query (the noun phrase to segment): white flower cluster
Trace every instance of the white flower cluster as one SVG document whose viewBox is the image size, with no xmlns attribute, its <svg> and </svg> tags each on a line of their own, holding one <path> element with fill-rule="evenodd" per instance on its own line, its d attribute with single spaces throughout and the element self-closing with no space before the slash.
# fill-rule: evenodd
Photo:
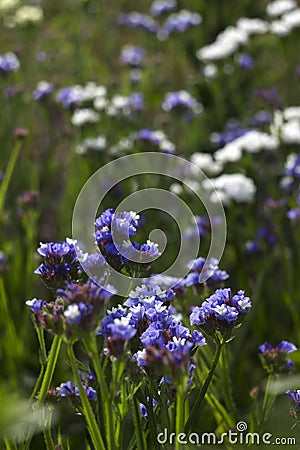
<svg viewBox="0 0 300 450">
<path fill-rule="evenodd" d="M 253 180 L 240 173 L 235 173 L 233 174 L 223 174 L 216 178 L 209 180 L 207 179 L 202 182 L 202 188 L 207 191 L 210 195 L 210 199 L 213 203 L 221 200 L 227 206 L 232 200 L 238 203 L 250 203 L 253 201 L 256 190 L 256 187 Z"/>
<path fill-rule="evenodd" d="M 93 150 L 100 151 L 106 149 L 107 143 L 106 137 L 102 135 L 98 135 L 100 136 L 88 138 L 87 138 L 79 145 L 75 148 L 75 152 L 80 155 L 85 155 L 88 151 L 89 150 Z"/>
<path fill-rule="evenodd" d="M 285 13 L 297 7 L 297 3 L 293 0 L 275 0 L 267 5 L 266 9 L 266 13 L 270 16 L 273 17 L 280 16 Z"/>
<path fill-rule="evenodd" d="M 214 157 L 217 163 L 224 165 L 228 162 L 234 162 L 239 160 L 242 156 L 242 152 L 244 151 L 247 153 L 257 153 L 264 149 L 267 150 L 273 150 L 277 148 L 279 144 L 279 141 L 277 137 L 258 130 L 250 130 L 243 135 L 237 138 L 231 142 L 227 144 L 222 148 L 214 153 Z"/>
<path fill-rule="evenodd" d="M 75 109 L 75 110 L 71 118 L 71 123 L 76 127 L 81 127 L 89 123 L 96 123 L 100 119 L 100 115 L 92 109 L 90 108 L 83 108 L 81 109 Z"/>
<path fill-rule="evenodd" d="M 38 24 L 42 22 L 44 17 L 43 9 L 39 6 L 25 5 L 20 6 L 13 14 L 11 10 L 20 2 L 6 1 L 4 2 L 4 6 L 0 4 L 0 12 L 3 7 L 3 12 L 9 12 L 9 14 L 5 16 L 3 21 L 4 25 L 8 28 L 13 28 L 17 26 L 24 26 L 34 24 Z"/>
<path fill-rule="evenodd" d="M 279 136 L 282 142 L 288 144 L 300 144 L 300 107 L 294 107 L 289 107 L 282 111 L 276 111 L 274 114 L 274 118 L 270 128 L 273 134 Z"/>
<path fill-rule="evenodd" d="M 211 44 L 203 47 L 197 51 L 196 55 L 202 62 L 210 62 L 224 59 L 237 51 L 240 46 L 248 43 L 249 39 L 252 34 L 265 34 L 269 29 L 268 23 L 260 19 L 256 18 L 251 19 L 247 18 L 240 18 L 237 22 L 235 26 L 230 26 L 218 35 L 215 41 Z"/>
</svg>

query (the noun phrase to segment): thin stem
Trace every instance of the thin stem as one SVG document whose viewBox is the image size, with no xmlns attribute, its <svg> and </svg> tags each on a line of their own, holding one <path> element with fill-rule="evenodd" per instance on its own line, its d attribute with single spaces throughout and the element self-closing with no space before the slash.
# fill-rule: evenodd
<svg viewBox="0 0 300 450">
<path fill-rule="evenodd" d="M 47 426 L 43 433 L 44 438 L 46 445 L 47 450 L 55 450 L 55 446 L 52 437 L 50 428 L 50 424 L 49 426 Z"/>
<path fill-rule="evenodd" d="M 69 344 L 68 347 L 68 353 L 72 369 L 76 382 L 78 388 L 83 409 L 88 428 L 91 438 L 96 450 L 106 450 L 103 441 L 102 437 L 91 406 L 86 394 L 83 388 L 82 383 L 78 371 L 73 346 Z"/>
<path fill-rule="evenodd" d="M 265 393 L 263 403 L 262 412 L 260 420 L 259 427 L 261 429 L 264 423 L 268 418 L 276 396 L 275 395 L 271 395 L 270 390 L 274 375 L 271 372 L 268 376 Z"/>
<path fill-rule="evenodd" d="M 177 389 L 176 396 L 176 437 L 178 437 L 180 433 L 182 433 L 184 429 L 184 412 L 185 414 L 184 407 L 185 397 L 184 393 L 182 389 L 178 387 Z M 176 447 L 175 445 L 176 450 L 180 450 L 182 447 L 181 443 L 176 438 Z"/>
<path fill-rule="evenodd" d="M 145 450 L 145 444 L 144 437 L 141 420 L 141 416 L 138 399 L 134 395 L 133 399 L 134 419 L 135 430 L 136 440 L 136 448 L 139 450 Z"/>
<path fill-rule="evenodd" d="M 52 379 L 60 349 L 62 340 L 60 336 L 56 335 L 53 340 L 50 352 L 49 353 L 46 369 L 45 373 L 41 387 L 36 404 L 38 406 L 44 401 L 51 384 Z"/>
<path fill-rule="evenodd" d="M 97 347 L 96 338 L 94 335 L 93 337 L 84 339 L 84 344 L 90 355 L 96 374 L 97 380 L 99 384 L 101 397 L 102 405 L 104 412 L 105 418 L 106 434 L 108 449 L 112 449 L 116 448 L 115 437 L 114 416 L 109 392 L 100 363 L 100 361 L 97 352 Z"/>
<path fill-rule="evenodd" d="M 8 187 L 12 176 L 17 159 L 19 154 L 22 147 L 22 141 L 21 139 L 17 139 L 10 155 L 9 161 L 8 161 L 4 176 L 0 186 L 0 215 L 2 213 L 6 197 Z"/>
<path fill-rule="evenodd" d="M 221 355 L 220 362 L 222 370 L 223 378 L 223 390 L 225 403 L 228 410 L 230 414 L 233 418 L 237 417 L 236 405 L 234 400 L 230 381 L 228 363 L 228 348 L 225 347 Z"/>
<path fill-rule="evenodd" d="M 206 379 L 198 395 L 194 404 L 190 415 L 186 423 L 185 428 L 185 433 L 188 433 L 194 424 L 199 414 L 200 407 L 204 399 L 205 395 L 207 391 L 216 369 L 221 353 L 223 343 L 218 341 L 216 344 L 216 349 L 210 370 Z"/>
</svg>

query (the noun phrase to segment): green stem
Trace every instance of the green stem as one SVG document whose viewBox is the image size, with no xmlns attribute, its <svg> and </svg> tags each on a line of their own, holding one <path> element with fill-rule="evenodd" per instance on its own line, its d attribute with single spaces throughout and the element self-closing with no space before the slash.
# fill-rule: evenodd
<svg viewBox="0 0 300 450">
<path fill-rule="evenodd" d="M 133 398 L 134 418 L 136 441 L 137 446 L 135 447 L 139 450 L 144 450 L 146 449 L 145 445 L 143 432 L 141 420 L 141 416 L 138 399 L 137 399 L 135 395 Z"/>
<path fill-rule="evenodd" d="M 43 433 L 44 438 L 46 445 L 47 450 L 55 450 L 55 446 L 53 441 L 51 433 L 50 426 L 47 426 Z"/>
<path fill-rule="evenodd" d="M 179 386 L 177 389 L 176 396 L 176 438 L 180 435 L 178 434 L 183 433 L 184 427 L 184 407 L 185 397 L 183 389 L 182 390 Z M 175 448 L 177 450 L 181 450 L 182 446 L 180 442 L 176 439 L 176 443 Z"/>
<path fill-rule="evenodd" d="M 270 390 L 274 374 L 270 373 L 267 380 L 266 388 L 263 403 L 262 412 L 260 420 L 259 427 L 261 429 L 268 418 L 270 414 L 274 401 L 276 396 L 271 394 Z"/>
<path fill-rule="evenodd" d="M 194 404 L 190 415 L 186 423 L 185 428 L 185 433 L 188 433 L 194 424 L 196 420 L 199 415 L 199 411 L 204 398 L 207 391 L 216 369 L 221 353 L 223 343 L 218 341 L 216 344 L 216 349 L 210 370 L 206 379 L 198 395 Z"/>
<path fill-rule="evenodd" d="M 60 336 L 56 335 L 53 340 L 50 352 L 49 353 L 46 370 L 38 397 L 36 404 L 38 407 L 45 399 L 48 391 L 50 387 L 54 372 L 62 341 Z"/>
<path fill-rule="evenodd" d="M 22 147 L 22 141 L 21 139 L 17 139 L 10 155 L 9 161 L 8 161 L 3 180 L 2 181 L 0 187 L 0 216 L 2 213 L 6 197 L 8 187 L 12 176 L 17 159 L 19 154 Z"/>
<path fill-rule="evenodd" d="M 228 348 L 225 347 L 221 355 L 220 362 L 222 370 L 223 378 L 223 389 L 225 404 L 228 410 L 228 411 L 233 418 L 237 417 L 236 405 L 234 400 L 230 381 L 228 363 Z"/>
<path fill-rule="evenodd" d="M 114 415 L 110 396 L 101 366 L 99 358 L 97 352 L 97 348 L 96 337 L 92 336 L 84 339 L 84 344 L 90 355 L 93 364 L 100 390 L 102 405 L 104 412 L 107 443 L 108 449 L 113 449 L 112 450 L 116 448 L 115 438 Z"/>
<path fill-rule="evenodd" d="M 91 438 L 96 450 L 106 450 L 103 441 L 102 437 L 91 406 L 86 394 L 83 388 L 82 383 L 78 371 L 73 346 L 69 344 L 68 347 L 68 353 L 72 369 L 76 382 L 78 388 L 83 409 L 88 428 Z"/>
</svg>

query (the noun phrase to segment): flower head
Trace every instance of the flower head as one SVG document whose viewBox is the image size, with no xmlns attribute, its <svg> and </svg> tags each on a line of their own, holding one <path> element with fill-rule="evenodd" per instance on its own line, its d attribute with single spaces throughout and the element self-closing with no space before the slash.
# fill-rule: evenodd
<svg viewBox="0 0 300 450">
<path fill-rule="evenodd" d="M 296 351 L 297 347 L 293 343 L 283 340 L 278 345 L 274 347 L 268 342 L 266 342 L 258 347 L 259 355 L 262 364 L 265 370 L 269 373 L 280 373 L 289 372 L 293 371 L 294 367 L 294 363 L 288 358 L 289 353 Z"/>
</svg>

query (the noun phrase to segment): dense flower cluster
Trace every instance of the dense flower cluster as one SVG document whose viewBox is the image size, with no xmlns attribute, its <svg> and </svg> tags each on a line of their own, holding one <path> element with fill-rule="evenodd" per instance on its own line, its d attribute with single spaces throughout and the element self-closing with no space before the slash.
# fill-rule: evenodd
<svg viewBox="0 0 300 450">
<path fill-rule="evenodd" d="M 43 261 L 35 271 L 34 273 L 40 275 L 44 283 L 51 288 L 55 288 L 63 286 L 65 281 L 77 280 L 78 276 L 78 270 L 81 270 L 75 249 L 74 242 L 70 239 L 67 238 L 67 240 L 62 242 L 56 242 L 40 243 L 40 247 L 36 250 L 43 259 Z"/>
<path fill-rule="evenodd" d="M 218 265 L 219 261 L 213 258 L 207 261 L 202 257 L 197 258 L 197 259 L 190 261 L 188 267 L 191 271 L 187 276 L 184 281 L 184 285 L 188 287 L 194 286 L 202 288 L 205 284 L 210 287 L 218 285 L 229 278 L 229 274 L 225 271 L 219 269 Z"/>
<path fill-rule="evenodd" d="M 56 389 L 50 389 L 47 394 L 56 398 L 65 398 L 67 397 L 71 399 L 77 398 L 80 396 L 78 386 L 70 381 L 61 383 Z M 78 371 L 80 377 L 82 382 L 82 386 L 87 396 L 90 401 L 96 400 L 97 396 L 97 392 L 91 385 L 95 379 L 94 375 L 91 373 L 83 373 L 82 371 Z"/>
<path fill-rule="evenodd" d="M 19 60 L 15 54 L 11 52 L 6 53 L 1 55 L 0 53 L 0 73 L 4 73 L 5 74 L 12 71 L 16 71 L 20 66 L 20 64 Z"/>
<path fill-rule="evenodd" d="M 282 373 L 291 372 L 294 368 L 294 364 L 292 360 L 288 359 L 288 355 L 292 352 L 296 351 L 297 347 L 293 344 L 287 341 L 283 340 L 277 346 L 273 347 L 270 343 L 266 342 L 258 347 L 259 355 L 262 364 L 265 370 L 269 373 Z"/>
<path fill-rule="evenodd" d="M 106 303 L 116 291 L 111 285 L 107 287 L 108 290 L 95 284 L 90 279 L 84 284 L 71 282 L 66 284 L 65 289 L 58 289 L 56 301 L 48 302 L 35 298 L 26 302 L 30 308 L 38 325 L 46 329 L 55 334 L 61 335 L 66 340 L 77 340 L 80 336 L 95 330 L 99 322 L 100 317 Z"/>
<path fill-rule="evenodd" d="M 160 255 L 158 245 L 148 240 L 145 244 L 139 244 L 135 242 L 131 242 L 130 237 L 134 236 L 137 232 L 137 228 L 139 224 L 140 216 L 133 211 L 116 212 L 112 209 L 107 209 L 96 219 L 95 224 L 96 230 L 95 235 L 96 241 L 104 257 L 111 266 L 119 270 L 126 265 L 127 270 L 134 273 L 144 265 L 144 269 L 154 259 Z"/>
<path fill-rule="evenodd" d="M 134 67 L 138 67 L 142 65 L 144 60 L 145 54 L 145 50 L 144 48 L 140 46 L 127 45 L 122 48 L 122 49 L 120 57 L 120 61 L 124 64 L 127 64 Z"/>
<path fill-rule="evenodd" d="M 291 402 L 290 414 L 295 420 L 299 420 L 300 416 L 300 390 L 294 390 L 292 393 L 289 389 L 286 393 L 288 396 Z"/>
<path fill-rule="evenodd" d="M 195 98 L 191 96 L 191 94 L 186 91 L 182 90 L 178 91 L 166 93 L 162 105 L 162 109 L 167 112 L 168 112 L 176 108 L 180 108 L 187 109 L 191 111 L 196 114 L 202 113 L 203 109 L 201 104 L 197 102 Z"/>
<path fill-rule="evenodd" d="M 54 88 L 53 84 L 43 80 L 39 82 L 38 83 L 35 89 L 32 93 L 32 99 L 36 101 L 42 100 L 46 98 L 53 92 Z"/>
<path fill-rule="evenodd" d="M 130 348 L 135 351 L 134 357 L 139 367 L 150 370 L 158 376 L 167 375 L 174 381 L 179 373 L 187 373 L 191 363 L 190 358 L 191 350 L 196 346 L 201 346 L 205 344 L 205 338 L 197 331 L 192 331 L 182 325 L 180 317 L 174 307 L 169 304 L 173 299 L 175 294 L 172 289 L 163 290 L 156 285 L 143 285 L 130 292 L 124 306 L 120 305 L 108 312 L 107 316 L 103 319 L 98 333 L 104 335 L 106 342 L 107 352 L 115 356 L 123 354 L 125 343 L 129 341 Z"/>
<path fill-rule="evenodd" d="M 216 331 L 221 332 L 228 339 L 231 335 L 233 328 L 239 325 L 251 308 L 252 305 L 249 297 L 245 296 L 244 291 L 239 290 L 236 295 L 232 295 L 230 288 L 225 288 L 223 289 L 217 289 L 214 294 L 205 300 L 200 307 L 194 307 L 190 316 L 190 321 L 191 325 L 197 325 L 208 334 L 214 336 Z"/>
</svg>

